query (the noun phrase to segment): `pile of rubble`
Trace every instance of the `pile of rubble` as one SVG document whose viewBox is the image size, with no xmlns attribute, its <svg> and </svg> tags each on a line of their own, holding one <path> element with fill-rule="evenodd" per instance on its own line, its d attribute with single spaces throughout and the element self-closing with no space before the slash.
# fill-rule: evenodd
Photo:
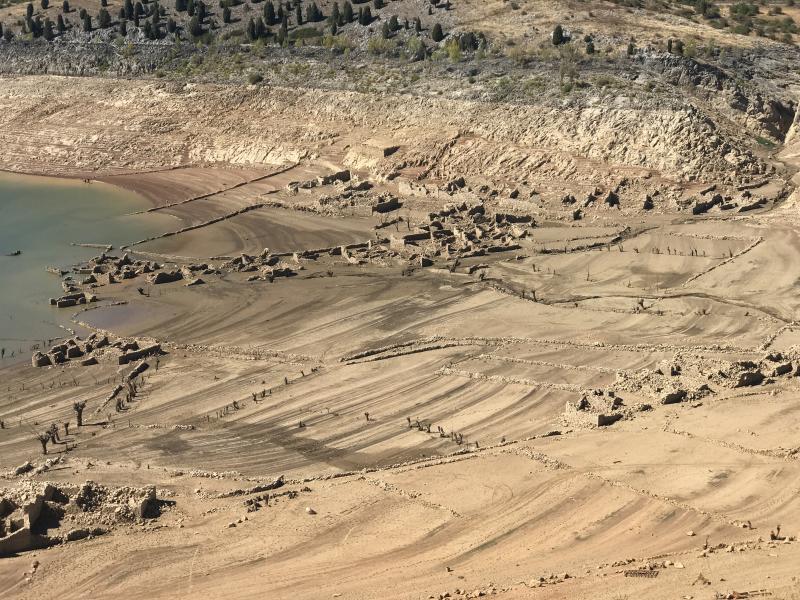
<svg viewBox="0 0 800 600">
<path fill-rule="evenodd" d="M 103 534 L 116 525 L 159 517 L 161 502 L 157 499 L 155 487 L 136 488 L 130 487 L 110 488 L 88 481 L 81 485 L 56 485 L 51 483 L 22 480 L 13 488 L 0 490 L 0 557 Z"/>
<path fill-rule="evenodd" d="M 149 274 L 162 268 L 157 262 L 152 261 L 134 260 L 126 253 L 121 258 L 104 253 L 93 258 L 83 267 L 75 269 L 76 273 L 87 275 L 80 283 L 92 287 L 99 285 L 112 284 L 139 276 Z"/>
<path fill-rule="evenodd" d="M 246 281 L 267 281 L 272 282 L 277 277 L 290 277 L 296 275 L 297 271 L 303 269 L 302 265 L 297 264 L 292 265 L 283 260 L 282 255 L 273 255 L 269 249 L 265 248 L 258 256 L 243 254 L 222 264 L 221 268 L 226 271 L 233 272 L 252 273 Z M 299 262 L 296 255 L 296 263 Z"/>
<path fill-rule="evenodd" d="M 162 355 L 161 345 L 157 343 L 141 344 L 135 340 L 130 341 L 122 339 L 110 342 L 108 336 L 92 333 L 84 340 L 77 336 L 52 346 L 48 352 L 37 351 L 32 355 L 31 363 L 33 367 L 44 367 L 71 363 L 76 362 L 83 366 L 97 365 L 101 359 L 110 355 L 115 358 L 121 366 L 148 356 Z"/>
<path fill-rule="evenodd" d="M 52 346 L 46 354 L 38 350 L 32 357 L 32 367 L 42 367 L 66 363 L 74 359 L 80 359 L 81 364 L 85 366 L 97 364 L 97 358 L 91 355 L 97 350 L 109 346 L 109 340 L 107 336 L 100 336 L 93 332 L 84 342 L 77 336 L 66 341 Z"/>
<path fill-rule="evenodd" d="M 410 261 L 419 261 L 420 266 L 430 266 L 433 258 L 440 256 L 446 258 L 454 257 L 467 258 L 521 249 L 520 240 L 529 237 L 536 220 L 530 215 L 521 215 L 497 212 L 489 214 L 483 204 L 476 204 L 472 206 L 463 203 L 459 205 L 447 205 L 440 211 L 429 214 L 429 223 L 408 234 L 390 237 L 390 248 L 409 258 Z"/>
<path fill-rule="evenodd" d="M 715 389 L 724 388 L 732 389 L 770 384 L 781 378 L 800 376 L 800 362 L 794 354 L 769 353 L 760 360 L 746 360 L 730 361 L 680 353 L 676 353 L 672 360 L 664 361 L 655 369 L 644 369 L 633 372 L 619 372 L 615 383 L 617 387 L 631 392 L 640 393 L 664 405 L 695 401 L 715 393 Z"/>
</svg>

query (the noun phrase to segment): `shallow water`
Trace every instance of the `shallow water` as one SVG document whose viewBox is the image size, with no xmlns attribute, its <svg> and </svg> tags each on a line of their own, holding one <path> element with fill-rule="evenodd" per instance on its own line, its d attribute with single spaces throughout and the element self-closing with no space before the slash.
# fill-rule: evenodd
<svg viewBox="0 0 800 600">
<path fill-rule="evenodd" d="M 149 206 L 145 200 L 133 193 L 100 183 L 87 184 L 80 181 L 2 174 L 0 178 L 0 347 L 5 349 L 4 363 L 21 354 L 27 356 L 34 346 L 65 335 L 64 327 L 75 309 L 57 309 L 49 305 L 49 298 L 63 294 L 59 276 L 46 272 L 45 267 L 54 266 L 69 269 L 72 265 L 101 253 L 99 249 L 76 247 L 72 243 L 110 244 L 116 247 L 167 230 L 165 217 L 158 215 L 129 215 Z M 18 250 L 22 253 L 18 256 L 6 256 Z"/>
</svg>

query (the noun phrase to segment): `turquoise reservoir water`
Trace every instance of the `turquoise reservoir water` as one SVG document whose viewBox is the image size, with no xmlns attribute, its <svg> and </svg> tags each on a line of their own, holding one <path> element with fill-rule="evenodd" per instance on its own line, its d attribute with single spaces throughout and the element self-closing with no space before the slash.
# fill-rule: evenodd
<svg viewBox="0 0 800 600">
<path fill-rule="evenodd" d="M 132 215 L 128 213 L 148 208 L 146 201 L 135 194 L 101 183 L 87 183 L 71 180 L 0 174 L 0 346 L 6 350 L 1 365 L 12 360 L 11 354 L 28 356 L 34 344 L 64 336 L 66 332 L 58 325 L 67 325 L 74 310 L 53 308 L 49 304 L 49 298 L 62 295 L 61 280 L 57 275 L 46 272 L 45 267 L 52 266 L 68 269 L 75 264 L 99 254 L 101 250 L 72 246 L 72 242 L 111 244 L 117 249 L 119 245 L 140 239 L 166 230 L 169 217 L 157 215 Z M 6 256 L 17 251 L 22 252 L 17 256 Z"/>
</svg>

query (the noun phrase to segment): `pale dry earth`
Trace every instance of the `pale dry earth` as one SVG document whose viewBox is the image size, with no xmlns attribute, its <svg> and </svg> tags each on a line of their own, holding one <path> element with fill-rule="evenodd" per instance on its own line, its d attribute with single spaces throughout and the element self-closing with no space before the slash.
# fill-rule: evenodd
<svg viewBox="0 0 800 600">
<path fill-rule="evenodd" d="M 96 366 L 16 367 L 0 370 L 0 472 L 42 458 L 32 430 L 73 418 L 72 402 L 86 400 L 86 424 L 50 450 L 64 461 L 41 474 L 7 475 L 0 487 L 12 487 L 24 479 L 157 487 L 158 496 L 174 501 L 158 518 L 116 528 L 105 535 L 0 559 L 0 596 L 11 598 L 254 598 L 429 598 L 495 595 L 504 598 L 714 598 L 717 593 L 766 591 L 773 599 L 799 597 L 800 523 L 800 378 L 783 375 L 740 389 L 720 375 L 738 361 L 762 361 L 778 351 L 798 367 L 797 282 L 800 277 L 797 200 L 791 183 L 800 153 L 796 122 L 775 153 L 758 152 L 735 125 L 715 123 L 681 102 L 655 110 L 623 98 L 614 106 L 569 111 L 546 105 L 506 106 L 438 98 L 374 97 L 357 93 L 47 77 L 11 77 L 0 86 L 0 168 L 100 179 L 138 191 L 189 231 L 129 246 L 131 256 L 175 264 L 224 261 L 238 255 L 323 249 L 403 235 L 449 204 L 484 202 L 488 213 L 532 214 L 536 223 L 514 248 L 461 260 L 431 251 L 432 267 L 377 249 L 356 265 L 328 251 L 295 261 L 296 276 L 248 283 L 245 272 L 210 273 L 203 286 L 143 285 L 143 278 L 95 288 L 100 301 L 73 320 L 114 338 L 157 340 L 166 352 L 147 372 L 141 392 L 119 412 L 104 402 L 125 368 L 107 355 Z M 713 210 L 695 217 L 680 204 L 713 184 L 744 206 L 743 184 L 766 203 L 751 212 Z M 561 198 L 570 192 L 580 200 L 594 188 L 619 190 L 620 208 L 594 202 L 577 221 Z M 296 189 L 286 186 L 344 170 L 375 186 L 362 197 L 338 183 Z M 247 513 L 253 487 L 283 475 L 291 492 Z M 622 419 L 607 427 L 596 426 L 610 390 L 623 401 Z M 698 390 L 705 382 L 712 392 L 674 404 L 661 404 L 664 389 Z M 380 194 L 394 194 L 404 205 L 388 215 L 371 212 Z M 657 189 L 654 211 L 642 211 L 643 196 Z M 445 185 L 460 175 L 468 185 L 452 193 Z M 585 395 L 592 405 L 588 412 L 574 408 Z M 784 540 L 769 540 L 778 523 Z M 385 158 L 375 150 L 400 146 Z"/>
</svg>

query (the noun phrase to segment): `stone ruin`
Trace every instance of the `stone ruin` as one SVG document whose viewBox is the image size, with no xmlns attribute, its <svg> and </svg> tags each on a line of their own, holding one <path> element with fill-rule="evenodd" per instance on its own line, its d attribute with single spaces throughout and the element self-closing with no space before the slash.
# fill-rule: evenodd
<svg viewBox="0 0 800 600">
<path fill-rule="evenodd" d="M 108 336 L 92 333 L 84 340 L 77 336 L 52 346 L 48 352 L 37 351 L 32 355 L 31 363 L 33 367 L 43 367 L 75 363 L 85 366 L 95 365 L 109 356 L 114 357 L 120 366 L 151 356 L 157 356 L 165 353 L 160 344 L 156 343 L 141 344 L 137 341 L 118 340 L 110 342 Z"/>
<path fill-rule="evenodd" d="M 116 525 L 140 521 L 146 518 L 158 518 L 163 502 L 158 500 L 155 487 L 127 487 L 111 488 L 89 481 L 81 485 L 59 484 L 22 480 L 13 488 L 0 489 L 0 557 L 104 534 Z"/>
</svg>

